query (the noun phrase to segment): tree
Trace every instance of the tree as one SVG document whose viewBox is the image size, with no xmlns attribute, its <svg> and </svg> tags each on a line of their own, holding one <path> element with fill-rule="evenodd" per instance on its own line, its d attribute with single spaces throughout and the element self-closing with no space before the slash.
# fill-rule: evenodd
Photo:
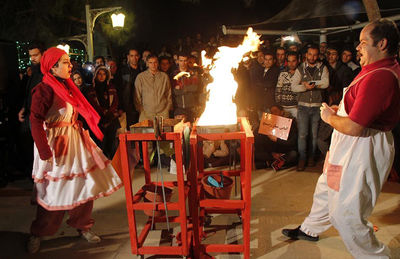
<svg viewBox="0 0 400 259">
<path fill-rule="evenodd" d="M 54 45 L 59 43 L 60 39 L 86 33 L 85 6 L 85 1 L 79 0 L 59 0 L 55 1 L 47 0 L 34 0 L 26 1 L 4 0 L 4 4 L 0 10 L 0 38 L 16 41 L 29 41 L 33 39 L 41 40 L 48 45 Z M 128 39 L 134 35 L 132 31 L 134 27 L 134 17 L 132 12 L 124 8 L 126 16 L 125 26 L 121 31 L 116 31 L 112 29 L 111 21 L 108 15 L 101 15 L 96 23 L 100 23 L 95 28 L 95 33 L 101 33 L 107 40 L 111 44 L 115 43 L 119 46 L 123 45 Z M 110 2 L 105 0 L 97 0 L 90 8 L 102 8 L 110 5 Z M 113 1 L 112 6 L 118 6 L 123 1 Z"/>
<path fill-rule="evenodd" d="M 363 0 L 364 5 L 367 12 L 369 22 L 370 21 L 374 21 L 381 18 L 381 14 L 380 13 L 378 4 L 376 0 Z"/>
</svg>

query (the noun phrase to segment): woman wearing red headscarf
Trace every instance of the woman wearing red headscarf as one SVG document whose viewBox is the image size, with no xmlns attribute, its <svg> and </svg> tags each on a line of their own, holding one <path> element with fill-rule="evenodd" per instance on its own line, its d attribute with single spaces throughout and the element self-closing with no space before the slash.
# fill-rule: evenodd
<svg viewBox="0 0 400 259">
<path fill-rule="evenodd" d="M 81 124 L 77 119 L 79 113 L 86 121 L 97 138 L 102 139 L 103 135 L 97 125 L 99 121 L 99 116 L 86 100 L 70 78 L 72 66 L 68 55 L 63 50 L 56 48 L 50 48 L 44 53 L 41 63 L 41 70 L 44 76 L 42 82 L 35 87 L 32 92 L 32 101 L 30 118 L 32 127 L 32 135 L 35 143 L 34 154 L 33 177 L 37 193 L 37 200 L 38 204 L 36 217 L 31 226 L 31 236 L 28 243 L 28 251 L 32 253 L 39 251 L 41 237 L 55 234 L 62 221 L 65 210 L 70 214 L 67 224 L 77 229 L 88 242 L 100 242 L 101 238 L 89 230 L 94 224 L 91 214 L 93 206 L 93 200 L 109 195 L 122 186 L 121 181 L 107 159 L 89 136 L 88 132 L 82 129 Z"/>
</svg>

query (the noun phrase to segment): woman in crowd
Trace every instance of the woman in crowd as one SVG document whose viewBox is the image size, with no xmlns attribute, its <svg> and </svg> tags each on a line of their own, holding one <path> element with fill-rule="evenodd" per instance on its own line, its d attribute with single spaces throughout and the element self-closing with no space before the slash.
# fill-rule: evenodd
<svg viewBox="0 0 400 259">
<path fill-rule="evenodd" d="M 106 156 L 111 160 L 115 153 L 117 146 L 116 132 L 120 128 L 118 108 L 118 97 L 117 92 L 113 84 L 110 83 L 111 75 L 110 71 L 104 66 L 99 66 L 96 70 L 94 74 L 93 81 L 93 85 L 88 92 L 88 100 L 95 109 L 99 114 L 101 118 L 100 121 L 100 127 L 104 135 L 103 141 L 99 144 L 103 151 Z"/>
<path fill-rule="evenodd" d="M 69 213 L 67 224 L 77 229 L 84 239 L 90 242 L 100 242 L 100 237 L 90 231 L 94 223 L 91 214 L 94 200 L 111 194 L 122 186 L 121 180 L 112 167 L 110 162 L 92 140 L 87 131 L 83 130 L 80 123 L 77 119 L 78 113 L 84 118 L 97 138 L 102 139 L 103 135 L 97 125 L 101 118 L 90 105 L 70 78 L 72 66 L 69 57 L 64 50 L 56 48 L 50 48 L 44 54 L 41 61 L 41 71 L 44 75 L 42 82 L 33 89 L 30 119 L 32 127 L 32 135 L 35 143 L 33 171 L 32 175 L 34 179 L 38 205 L 36 218 L 31 224 L 31 236 L 28 243 L 28 251 L 33 254 L 39 250 L 42 236 L 54 235 L 62 222 L 65 211 Z"/>
<path fill-rule="evenodd" d="M 85 97 L 86 99 L 87 97 L 87 93 L 89 89 L 89 85 L 86 85 L 84 82 L 82 74 L 77 70 L 76 70 L 72 72 L 72 76 L 71 76 L 74 83 L 82 93 Z"/>
</svg>

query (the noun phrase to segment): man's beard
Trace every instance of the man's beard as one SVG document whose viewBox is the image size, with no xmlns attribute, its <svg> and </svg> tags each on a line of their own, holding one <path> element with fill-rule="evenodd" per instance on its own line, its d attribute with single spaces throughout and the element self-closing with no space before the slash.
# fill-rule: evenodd
<svg viewBox="0 0 400 259">
<path fill-rule="evenodd" d="M 315 65 L 317 61 L 316 60 L 311 62 L 312 61 L 307 60 L 308 64 Z"/>
<path fill-rule="evenodd" d="M 32 63 L 31 65 L 32 73 L 40 73 L 40 63 Z"/>
</svg>

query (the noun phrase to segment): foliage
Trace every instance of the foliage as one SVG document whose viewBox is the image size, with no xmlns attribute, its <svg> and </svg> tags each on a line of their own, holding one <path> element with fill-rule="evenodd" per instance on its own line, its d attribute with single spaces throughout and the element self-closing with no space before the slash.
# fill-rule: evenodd
<svg viewBox="0 0 400 259">
<path fill-rule="evenodd" d="M 57 42 L 58 38 L 82 33 L 82 22 L 84 22 L 81 17 L 84 16 L 84 2 L 79 0 L 59 0 L 55 1 L 43 0 L 15 1 L 16 0 L 2 0 L 5 2 L 0 11 L 0 37 L 4 39 L 13 40 L 20 40 L 25 41 L 35 39 L 39 39 L 48 43 L 53 43 Z"/>
<path fill-rule="evenodd" d="M 4 0 L 0 9 L 0 39 L 19 41 L 30 41 L 34 39 L 40 40 L 44 42 L 48 45 L 53 45 L 59 42 L 61 38 L 64 38 L 86 33 L 85 5 L 86 1 L 80 0 Z M 133 35 L 132 31 L 134 27 L 134 17 L 132 12 L 126 11 L 125 26 L 122 30 L 116 31 L 112 29 L 110 15 L 106 14 L 99 17 L 96 23 L 100 23 L 100 26 L 96 26 L 95 29 L 104 34 L 110 43 L 116 43 L 121 46 Z M 118 6 L 123 1 L 117 1 L 98 0 L 94 1 L 90 1 L 91 8 L 103 8 L 109 6 Z"/>
</svg>

